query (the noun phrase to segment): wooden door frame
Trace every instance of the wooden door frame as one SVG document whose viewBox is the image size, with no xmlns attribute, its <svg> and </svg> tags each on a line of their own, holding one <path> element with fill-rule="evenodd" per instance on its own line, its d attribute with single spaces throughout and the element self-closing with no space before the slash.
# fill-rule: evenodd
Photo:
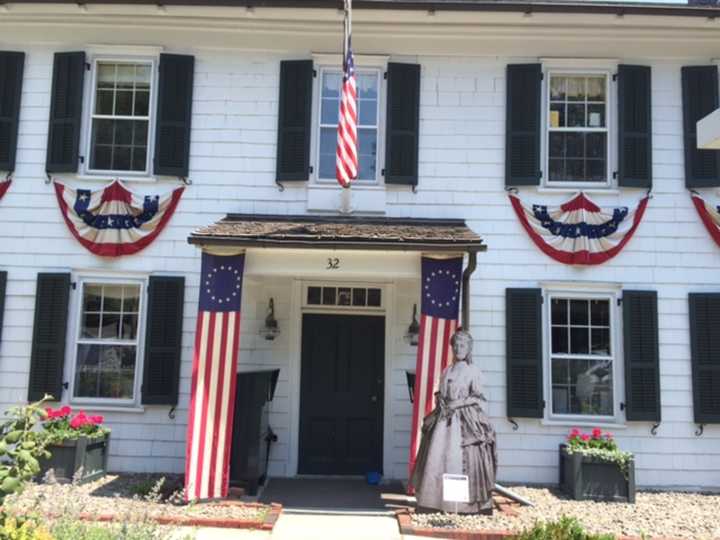
<svg viewBox="0 0 720 540">
<path fill-rule="evenodd" d="M 285 476 L 293 477 L 298 475 L 299 440 L 300 436 L 299 426 L 301 357 L 302 339 L 302 313 L 311 312 L 350 314 L 355 313 L 351 310 L 313 309 L 306 309 L 302 298 L 303 284 L 309 281 L 343 284 L 352 281 L 382 288 L 385 296 L 384 309 L 375 313 L 385 315 L 385 343 L 383 417 L 383 460 L 382 465 L 386 475 L 390 475 L 393 470 L 392 444 L 393 436 L 392 428 L 395 415 L 392 392 L 393 344 L 396 337 L 392 327 L 396 316 L 396 282 L 392 279 L 376 280 L 353 276 L 349 279 L 326 279 L 312 277 L 294 278 L 292 284 L 290 312 L 288 328 L 289 334 L 289 371 L 288 375 L 290 382 L 289 394 L 290 404 L 289 410 L 290 418 L 289 447 L 288 464 Z"/>
</svg>

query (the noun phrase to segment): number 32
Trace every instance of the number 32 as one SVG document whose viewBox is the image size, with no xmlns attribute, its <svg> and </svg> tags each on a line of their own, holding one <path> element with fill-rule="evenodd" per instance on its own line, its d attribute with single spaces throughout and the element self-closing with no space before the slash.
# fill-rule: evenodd
<svg viewBox="0 0 720 540">
<path fill-rule="evenodd" d="M 328 258 L 327 261 L 327 265 L 326 269 L 328 270 L 332 270 L 339 269 L 340 265 L 340 263 L 339 258 Z"/>
</svg>

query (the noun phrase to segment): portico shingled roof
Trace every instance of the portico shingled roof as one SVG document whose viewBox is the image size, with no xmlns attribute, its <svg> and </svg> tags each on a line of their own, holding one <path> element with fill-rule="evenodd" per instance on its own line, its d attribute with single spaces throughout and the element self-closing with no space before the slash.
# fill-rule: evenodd
<svg viewBox="0 0 720 540">
<path fill-rule="evenodd" d="M 209 246 L 266 247 L 382 250 L 472 252 L 485 251 L 486 247 L 481 237 L 469 228 L 463 219 L 380 218 L 353 216 L 273 215 L 229 214 L 221 221 L 193 232 L 188 239 L 190 244 Z"/>
</svg>

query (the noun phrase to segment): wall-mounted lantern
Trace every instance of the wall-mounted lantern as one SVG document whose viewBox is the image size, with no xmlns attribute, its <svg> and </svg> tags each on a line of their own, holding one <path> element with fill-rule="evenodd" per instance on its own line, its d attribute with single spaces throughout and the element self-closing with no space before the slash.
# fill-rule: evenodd
<svg viewBox="0 0 720 540">
<path fill-rule="evenodd" d="M 274 308 L 274 299 L 270 297 L 269 301 L 267 314 L 264 325 L 260 330 L 259 334 L 265 338 L 265 339 L 270 341 L 275 339 L 275 337 L 279 335 L 280 331 L 277 320 L 275 319 Z"/>
<path fill-rule="evenodd" d="M 420 328 L 417 319 L 417 306 L 418 305 L 414 304 L 413 311 L 412 320 L 404 336 L 404 340 L 411 346 L 417 346 L 418 344 Z"/>
</svg>

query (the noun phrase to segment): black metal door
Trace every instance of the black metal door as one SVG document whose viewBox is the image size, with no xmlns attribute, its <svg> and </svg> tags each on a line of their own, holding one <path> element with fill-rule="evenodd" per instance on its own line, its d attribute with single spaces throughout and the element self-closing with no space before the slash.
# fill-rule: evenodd
<svg viewBox="0 0 720 540">
<path fill-rule="evenodd" d="M 357 475 L 373 471 L 382 472 L 383 416 L 385 324 L 382 316 L 304 314 L 303 318 L 302 347 L 299 464 L 298 473 L 305 474 Z"/>
</svg>

